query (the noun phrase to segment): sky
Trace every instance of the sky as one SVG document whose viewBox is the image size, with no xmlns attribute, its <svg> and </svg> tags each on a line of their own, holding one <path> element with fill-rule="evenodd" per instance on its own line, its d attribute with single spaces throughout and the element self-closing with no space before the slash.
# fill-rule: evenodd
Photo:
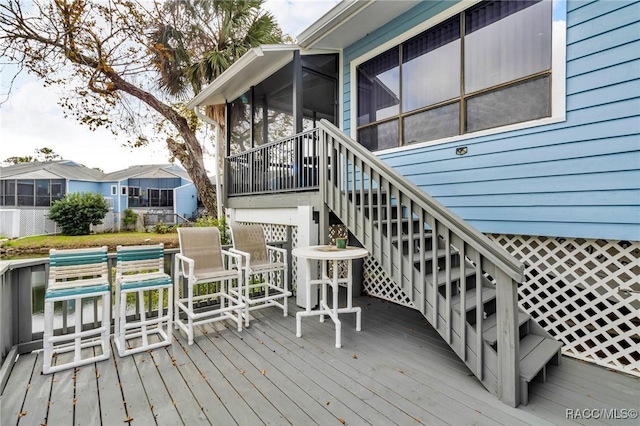
<svg viewBox="0 0 640 426">
<path fill-rule="evenodd" d="M 125 138 L 117 139 L 107 130 L 90 131 L 87 127 L 80 124 L 72 118 L 64 118 L 62 108 L 57 104 L 61 87 L 52 87 L 46 88 L 35 78 L 23 73 L 13 86 L 9 100 L 0 106 L 0 164 L 8 157 L 34 155 L 34 151 L 44 147 L 50 148 L 64 159 L 72 160 L 89 167 L 96 167 L 106 172 L 116 171 L 135 165 L 168 163 L 169 153 L 164 144 L 158 143 L 142 148 L 131 148 L 122 146 Z M 274 14 L 284 33 L 295 37 L 312 23 L 333 7 L 339 0 L 267 0 L 264 7 Z M 0 76 L 1 93 L 5 93 L 11 77 L 3 72 Z M 205 159 L 205 164 L 209 170 L 213 171 L 214 160 L 210 157 Z"/>
</svg>

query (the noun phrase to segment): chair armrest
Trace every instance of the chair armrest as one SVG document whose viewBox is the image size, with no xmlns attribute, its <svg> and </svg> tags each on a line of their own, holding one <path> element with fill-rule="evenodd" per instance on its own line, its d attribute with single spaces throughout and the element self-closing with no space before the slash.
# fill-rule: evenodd
<svg viewBox="0 0 640 426">
<path fill-rule="evenodd" d="M 178 261 L 179 259 L 182 263 L 182 273 L 184 277 L 184 264 L 185 262 L 188 266 L 188 275 L 191 280 L 193 277 L 193 273 L 195 264 L 194 260 L 183 255 L 179 253 L 178 252 L 175 256 Z M 175 271 L 178 272 L 180 271 Z"/>
<path fill-rule="evenodd" d="M 235 253 L 231 251 L 234 249 L 229 249 L 231 250 L 221 250 L 222 255 L 230 258 L 235 259 L 236 264 L 238 270 L 242 269 L 242 263 L 243 255 L 239 253 Z"/>
<path fill-rule="evenodd" d="M 246 258 L 246 261 L 247 267 L 250 263 L 251 257 L 250 253 L 238 250 L 234 248 L 230 248 L 228 251 L 232 253 L 237 254 Z"/>
</svg>

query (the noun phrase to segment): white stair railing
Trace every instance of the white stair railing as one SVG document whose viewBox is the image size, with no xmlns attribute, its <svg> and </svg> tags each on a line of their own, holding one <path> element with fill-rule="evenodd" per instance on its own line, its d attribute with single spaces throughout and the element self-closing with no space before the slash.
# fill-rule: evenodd
<svg viewBox="0 0 640 426">
<path fill-rule="evenodd" d="M 517 285 L 524 281 L 524 266 L 507 252 L 394 170 L 326 120 L 322 120 L 319 129 L 319 181 L 321 195 L 328 206 L 403 290 L 434 327 L 481 381 L 496 392 L 501 400 L 512 407 L 520 403 L 519 384 L 519 349 Z M 491 371 L 487 368 L 484 350 L 483 333 L 484 305 L 486 301 L 486 274 L 496 282 L 495 293 L 498 330 L 497 353 L 497 371 Z M 327 227 L 326 218 L 321 217 L 321 227 Z M 458 255 L 455 264 L 452 258 L 453 253 Z M 475 316 L 468 314 L 475 309 Z M 469 282 L 475 282 L 468 289 Z"/>
</svg>

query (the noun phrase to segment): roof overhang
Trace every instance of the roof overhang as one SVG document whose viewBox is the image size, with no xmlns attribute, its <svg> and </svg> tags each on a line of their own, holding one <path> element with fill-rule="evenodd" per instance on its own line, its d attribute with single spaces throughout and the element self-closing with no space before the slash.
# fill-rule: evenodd
<svg viewBox="0 0 640 426">
<path fill-rule="evenodd" d="M 297 36 L 299 46 L 306 49 L 342 49 L 350 45 L 379 28 L 386 23 L 406 12 L 418 4 L 422 0 L 401 0 L 387 1 L 365 0 L 343 0 Z"/>
<path fill-rule="evenodd" d="M 298 45 L 263 45 L 251 49 L 198 94 L 187 104 L 187 109 L 192 109 L 199 106 L 223 104 L 237 98 L 244 93 L 251 87 L 256 85 L 292 60 L 294 52 L 300 49 Z"/>
</svg>

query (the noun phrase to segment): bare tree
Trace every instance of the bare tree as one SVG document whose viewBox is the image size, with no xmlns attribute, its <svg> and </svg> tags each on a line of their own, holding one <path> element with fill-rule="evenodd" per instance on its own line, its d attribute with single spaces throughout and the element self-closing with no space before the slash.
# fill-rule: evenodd
<svg viewBox="0 0 640 426">
<path fill-rule="evenodd" d="M 197 137 L 198 121 L 193 113 L 185 110 L 180 103 L 217 76 L 219 72 L 196 77 L 186 71 L 194 69 L 192 65 L 207 61 L 203 56 L 212 47 L 206 39 L 196 39 L 204 33 L 192 30 L 204 24 L 214 25 L 216 21 L 235 24 L 216 15 L 217 11 L 259 7 L 262 0 L 194 1 L 194 4 L 208 3 L 212 13 L 203 21 L 195 21 L 195 14 L 191 14 L 177 26 L 172 27 L 183 39 L 186 56 L 177 64 L 172 54 L 177 39 L 168 37 L 164 41 L 156 37 L 171 25 L 174 17 L 167 14 L 168 3 L 148 3 L 125 0 L 111 0 L 103 2 L 93 2 L 85 0 L 37 0 L 25 6 L 18 0 L 6 0 L 0 4 L 0 56 L 35 75 L 47 85 L 62 85 L 67 89 L 60 101 L 66 116 L 73 117 L 90 128 L 107 127 L 115 134 L 129 134 L 131 146 L 141 146 L 162 138 L 173 156 L 185 167 L 196 187 L 199 197 L 210 214 L 215 216 L 217 211 L 215 189 L 208 178 L 203 161 L 203 148 Z M 174 65 L 172 70 L 174 77 L 183 74 L 190 79 L 190 90 L 172 91 L 167 89 L 165 78 L 168 64 Z M 239 56 L 227 56 L 229 65 Z M 190 5 L 190 1 L 175 1 L 176 4 Z M 244 29 L 238 26 L 234 32 L 241 33 Z M 255 19 L 261 13 L 251 12 Z M 198 77 L 201 82 L 193 84 Z"/>
</svg>

